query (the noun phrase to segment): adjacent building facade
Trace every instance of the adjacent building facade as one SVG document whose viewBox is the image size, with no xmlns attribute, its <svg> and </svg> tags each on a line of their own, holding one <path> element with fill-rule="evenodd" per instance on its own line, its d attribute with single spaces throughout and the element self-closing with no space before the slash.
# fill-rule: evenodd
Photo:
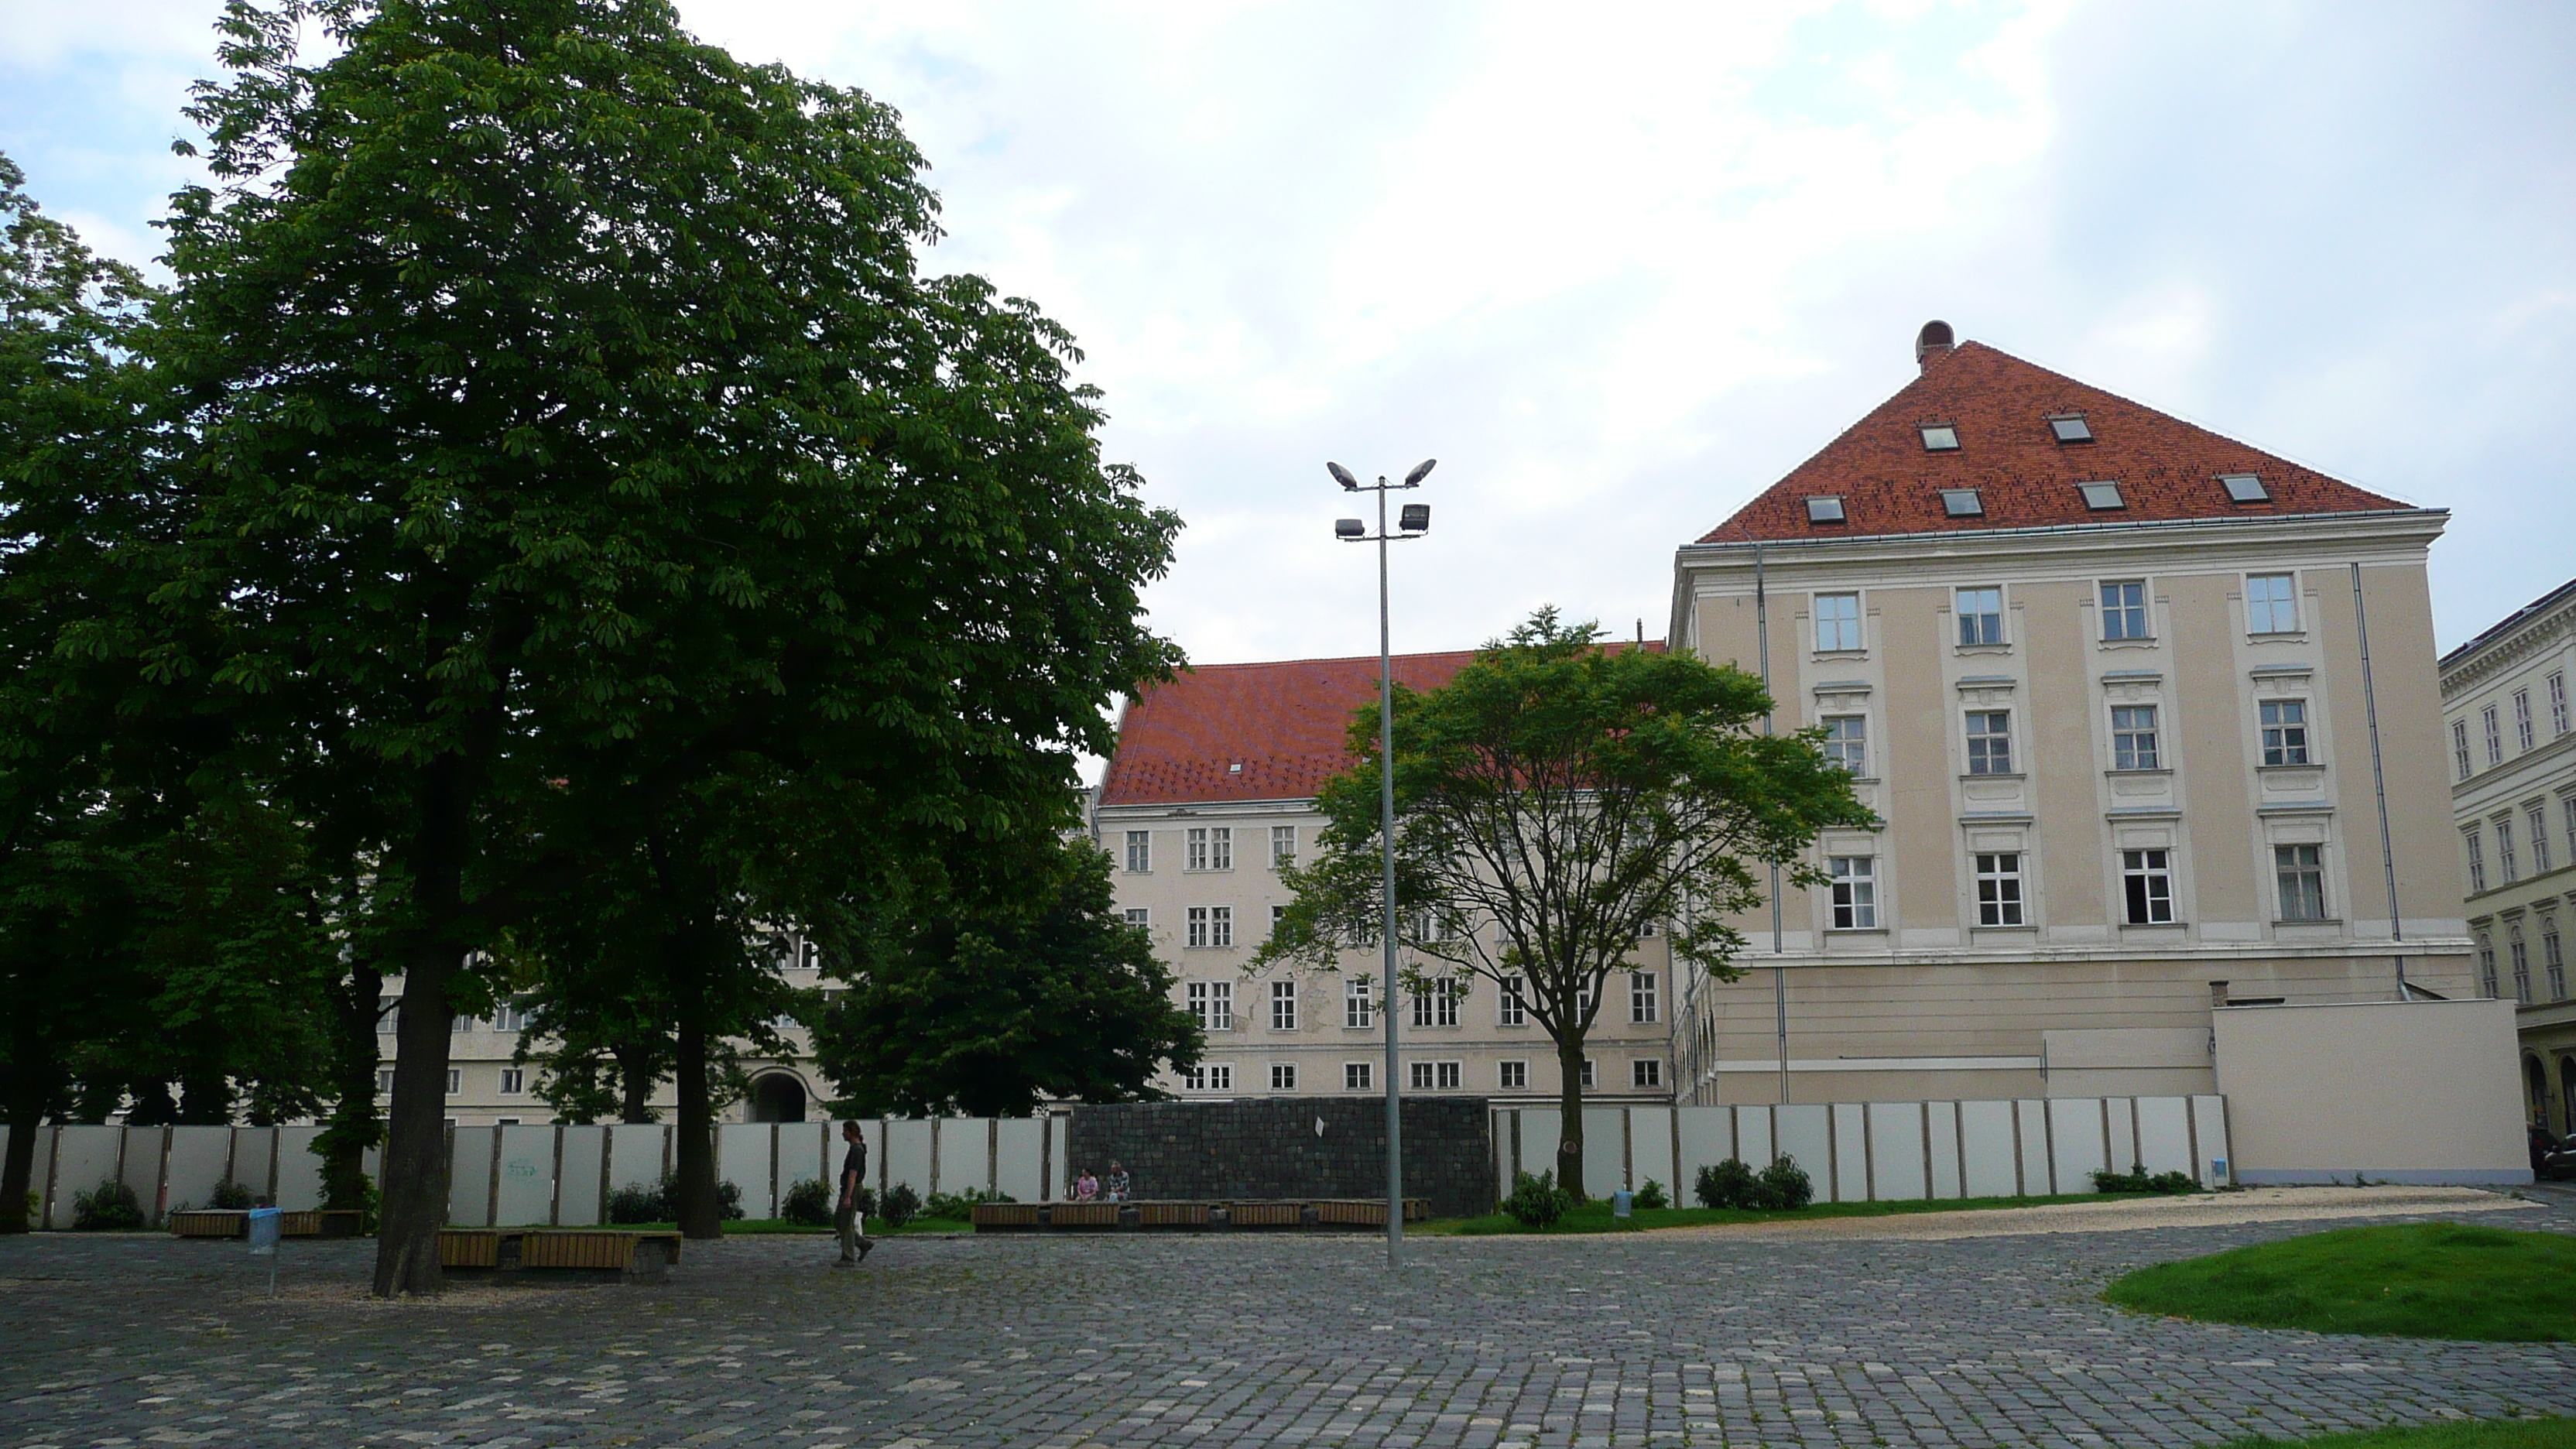
<svg viewBox="0 0 2576 1449">
<path fill-rule="evenodd" d="M 2576 1131 L 2576 1007 L 2568 984 L 2568 934 L 2576 928 L 2576 717 L 2571 717 L 2571 676 L 2576 676 L 2576 581 L 2545 595 L 2441 658 L 2440 679 L 2458 847 L 2468 883 L 2466 909 L 2481 992 L 2516 1000 L 2522 1086 L 2528 1117 L 2562 1135 Z"/>
<path fill-rule="evenodd" d="M 1177 996 L 1207 1031 L 1202 1064 L 1159 1083 L 1183 1098 L 1384 1093 L 1383 964 L 1375 949 L 1349 952 L 1337 972 L 1246 971 L 1289 896 L 1278 867 L 1311 860 L 1325 822 L 1315 799 L 1323 781 L 1351 765 L 1344 736 L 1353 712 L 1378 694 L 1378 662 L 1374 657 L 1205 666 L 1144 692 L 1123 711 L 1118 744 L 1092 812 L 1094 838 L 1111 854 L 1118 908 L 1147 930 L 1178 977 Z M 1534 1020 L 1490 984 L 1461 975 L 1457 991 L 1398 996 L 1405 1091 L 1552 1102 L 1562 1086 L 1554 1048 Z M 1588 1098 L 1670 1101 L 1671 971 L 1661 940 L 1648 940 L 1625 972 L 1612 972 L 1590 1042 Z M 1419 691 L 1442 685 L 1473 656 L 1461 652 L 1397 656 L 1396 679 Z"/>
<path fill-rule="evenodd" d="M 1702 1103 L 2007 1098 L 2217 1091 L 2211 1013 L 2232 1004 L 2388 1001 L 2477 995 L 2448 815 L 2425 556 L 2447 515 L 2378 496 L 1976 343 L 1959 345 L 1940 323 L 1923 329 L 1916 380 L 1677 557 L 1671 635 L 1678 647 L 1767 674 L 1778 729 L 1817 729 L 1883 823 L 1874 831 L 1832 831 L 1814 851 L 1830 885 L 1780 893 L 1775 910 L 1734 921 L 1752 944 L 1736 982 L 1684 974 L 1674 1044 L 1683 1099 Z"/>
</svg>

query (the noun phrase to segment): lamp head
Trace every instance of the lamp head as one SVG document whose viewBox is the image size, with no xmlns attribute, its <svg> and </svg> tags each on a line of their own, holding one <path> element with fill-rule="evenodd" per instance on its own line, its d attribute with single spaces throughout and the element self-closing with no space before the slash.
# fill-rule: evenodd
<svg viewBox="0 0 2576 1449">
<path fill-rule="evenodd" d="M 1402 507 L 1400 515 L 1400 527 L 1406 534 L 1419 534 L 1427 531 L 1430 520 L 1430 507 L 1426 504 L 1407 504 Z"/>
<path fill-rule="evenodd" d="M 1405 478 L 1405 486 L 1410 487 L 1419 485 L 1422 480 L 1430 474 L 1436 465 L 1436 459 L 1426 459 L 1415 467 Z"/>
<path fill-rule="evenodd" d="M 1361 485 L 1350 471 L 1337 462 L 1328 462 L 1327 466 L 1330 473 L 1346 490 L 1356 491 Z"/>
<path fill-rule="evenodd" d="M 1363 538 L 1367 532 L 1363 520 L 1355 518 L 1336 519 L 1334 528 L 1336 537 L 1345 540 L 1357 540 Z"/>
</svg>

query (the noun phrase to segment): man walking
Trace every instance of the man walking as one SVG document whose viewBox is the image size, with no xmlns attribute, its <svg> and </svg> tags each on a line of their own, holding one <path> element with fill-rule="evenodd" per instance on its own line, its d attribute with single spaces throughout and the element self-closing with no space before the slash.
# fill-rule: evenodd
<svg viewBox="0 0 2576 1449">
<path fill-rule="evenodd" d="M 839 1257 L 836 1267 L 855 1267 L 874 1247 L 874 1241 L 862 1234 L 859 1198 L 867 1168 L 867 1148 L 861 1124 L 856 1121 L 844 1121 L 843 1136 L 847 1149 L 840 1173 L 839 1194 L 835 1220 L 839 1239 Z"/>
</svg>

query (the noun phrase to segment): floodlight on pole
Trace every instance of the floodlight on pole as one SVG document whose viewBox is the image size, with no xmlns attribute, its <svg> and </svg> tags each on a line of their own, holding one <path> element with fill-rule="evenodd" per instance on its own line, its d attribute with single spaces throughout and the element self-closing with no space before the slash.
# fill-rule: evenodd
<svg viewBox="0 0 2576 1449">
<path fill-rule="evenodd" d="M 1347 542 L 1375 542 L 1379 545 L 1381 664 L 1380 706 L 1382 907 L 1383 988 L 1379 1003 L 1384 1023 L 1386 1091 L 1387 1237 L 1389 1267 L 1401 1266 L 1403 1210 L 1398 1020 L 1396 990 L 1398 944 L 1395 871 L 1391 645 L 1387 543 L 1424 537 L 1429 525 L 1429 505 L 1405 504 L 1400 515 L 1401 533 L 1388 529 L 1386 493 L 1418 487 L 1437 460 L 1424 460 L 1399 484 L 1390 485 L 1382 474 L 1367 490 L 1378 494 L 1377 533 L 1370 535 L 1361 519 L 1336 520 L 1336 537 Z M 1342 464 L 1327 462 L 1329 472 L 1348 491 L 1362 491 L 1363 486 Z"/>
</svg>

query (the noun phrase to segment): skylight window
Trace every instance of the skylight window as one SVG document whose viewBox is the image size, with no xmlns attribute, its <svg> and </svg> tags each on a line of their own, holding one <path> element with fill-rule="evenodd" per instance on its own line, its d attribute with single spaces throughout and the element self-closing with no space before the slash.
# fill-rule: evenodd
<svg viewBox="0 0 2576 1449">
<path fill-rule="evenodd" d="M 1941 494 L 1946 515 L 1953 518 L 1982 516 L 1984 511 L 1978 489 L 1944 489 Z"/>
<path fill-rule="evenodd" d="M 2047 419 L 2056 441 L 2061 444 L 2091 443 L 2095 439 L 2086 419 L 2081 416 L 2055 416 Z"/>
<path fill-rule="evenodd" d="M 1927 425 L 1919 428 L 1925 450 L 1934 452 L 1957 451 L 1961 445 L 1954 425 Z"/>
<path fill-rule="evenodd" d="M 1810 524 L 1841 523 L 1847 521 L 1841 496 L 1810 497 L 1805 501 Z"/>
<path fill-rule="evenodd" d="M 2078 485 L 2088 508 L 2097 511 L 2124 509 L 2126 505 L 2117 482 L 2102 481 L 2082 483 Z"/>
<path fill-rule="evenodd" d="M 2242 503 L 2270 501 L 2270 496 L 2258 476 L 2253 474 L 2228 474 L 2220 478 L 2231 501 Z"/>
</svg>

